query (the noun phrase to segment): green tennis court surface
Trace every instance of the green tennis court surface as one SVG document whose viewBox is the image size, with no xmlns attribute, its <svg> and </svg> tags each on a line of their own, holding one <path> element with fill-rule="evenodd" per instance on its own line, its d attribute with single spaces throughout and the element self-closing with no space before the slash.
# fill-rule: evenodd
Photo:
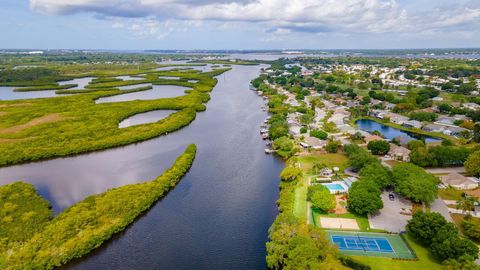
<svg viewBox="0 0 480 270">
<path fill-rule="evenodd" d="M 328 234 L 331 241 L 336 245 L 337 245 L 341 253 L 348 255 L 366 256 L 387 257 L 391 258 L 412 259 L 416 258 L 413 252 L 409 249 L 407 245 L 400 235 L 393 234 L 375 233 L 356 232 L 336 231 L 326 231 Z"/>
</svg>

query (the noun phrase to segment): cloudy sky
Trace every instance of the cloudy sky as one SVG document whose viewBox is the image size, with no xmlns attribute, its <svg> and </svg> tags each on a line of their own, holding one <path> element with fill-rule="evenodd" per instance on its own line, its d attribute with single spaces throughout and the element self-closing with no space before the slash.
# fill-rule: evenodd
<svg viewBox="0 0 480 270">
<path fill-rule="evenodd" d="M 480 47 L 480 0 L 200 0 L 0 0 L 0 48 L 39 48 L 130 49 L 293 49 L 412 48 Z"/>
</svg>

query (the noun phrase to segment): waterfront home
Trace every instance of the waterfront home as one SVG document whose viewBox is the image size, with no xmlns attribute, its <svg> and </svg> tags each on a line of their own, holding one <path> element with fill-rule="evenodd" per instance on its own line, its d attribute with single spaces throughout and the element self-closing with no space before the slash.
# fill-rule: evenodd
<svg viewBox="0 0 480 270">
<path fill-rule="evenodd" d="M 410 150 L 402 146 L 399 146 L 395 144 L 390 144 L 390 149 L 387 155 L 391 157 L 392 159 L 401 161 L 408 162 L 410 161 L 409 154 L 410 154 Z"/>
<path fill-rule="evenodd" d="M 410 128 L 415 128 L 420 129 L 422 125 L 420 124 L 422 123 L 416 120 L 411 120 L 404 122 L 402 125 L 402 126 Z"/>
<path fill-rule="evenodd" d="M 465 103 L 464 102 L 463 107 L 471 110 L 476 110 L 480 109 L 480 105 L 475 103 Z"/>
<path fill-rule="evenodd" d="M 401 125 L 408 121 L 409 119 L 408 117 L 401 115 L 392 113 L 391 115 L 390 113 L 390 120 L 391 122 L 396 124 Z"/>
<path fill-rule="evenodd" d="M 451 186 L 456 189 L 463 189 L 461 190 L 468 189 L 474 189 L 478 187 L 478 183 L 458 173 L 450 173 L 449 175 L 443 176 L 440 177 L 442 182 L 447 186 Z"/>
<path fill-rule="evenodd" d="M 307 144 L 314 149 L 321 149 L 325 147 L 327 142 L 325 140 L 321 140 L 315 137 L 307 136 L 305 136 L 304 140 L 306 144 Z"/>
<path fill-rule="evenodd" d="M 364 139 L 367 144 L 372 141 L 376 141 L 381 140 L 381 141 L 385 140 L 385 139 L 377 135 L 368 135 L 370 136 L 366 136 L 365 139 Z"/>
<path fill-rule="evenodd" d="M 446 128 L 445 126 L 436 124 L 427 124 L 421 129 L 428 132 L 437 132 L 442 133 Z"/>
<path fill-rule="evenodd" d="M 384 119 L 385 117 L 387 112 L 383 110 L 374 110 L 370 112 L 370 115 L 376 118 L 380 119 Z"/>
</svg>

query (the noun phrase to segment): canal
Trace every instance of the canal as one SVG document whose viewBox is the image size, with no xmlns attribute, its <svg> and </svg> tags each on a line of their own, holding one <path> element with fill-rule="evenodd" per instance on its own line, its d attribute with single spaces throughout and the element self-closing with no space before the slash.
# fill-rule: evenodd
<svg viewBox="0 0 480 270">
<path fill-rule="evenodd" d="M 264 144 L 259 135 L 259 127 L 267 115 L 260 109 L 264 101 L 248 89 L 249 82 L 258 75 L 261 66 L 233 66 L 231 71 L 217 77 L 219 82 L 214 89 L 206 111 L 197 114 L 197 119 L 188 126 L 174 133 L 144 142 L 114 149 L 77 156 L 4 168 L 0 168 L 0 184 L 21 180 L 34 184 L 41 194 L 52 203 L 54 211 L 58 212 L 91 194 L 103 192 L 110 188 L 150 180 L 162 173 L 191 142 L 197 144 L 198 150 L 196 159 L 190 171 L 172 191 L 132 225 L 86 257 L 68 264 L 66 269 L 265 269 L 265 243 L 268 239 L 268 230 L 277 213 L 276 201 L 278 197 L 279 174 L 284 165 L 282 161 L 263 152 Z"/>
<path fill-rule="evenodd" d="M 395 138 L 399 139 L 402 144 L 412 140 L 424 140 L 426 143 L 437 142 L 441 141 L 441 139 L 429 136 L 407 131 L 402 130 L 382 124 L 372 120 L 366 119 L 363 119 L 356 121 L 356 125 L 362 130 L 369 132 L 377 131 L 381 132 L 386 139 L 391 140 Z"/>
</svg>

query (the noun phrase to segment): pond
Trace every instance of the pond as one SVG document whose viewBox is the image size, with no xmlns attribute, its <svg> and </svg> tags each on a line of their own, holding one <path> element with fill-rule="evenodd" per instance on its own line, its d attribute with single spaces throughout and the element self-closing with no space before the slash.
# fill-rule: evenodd
<svg viewBox="0 0 480 270">
<path fill-rule="evenodd" d="M 136 92 L 124 94 L 101 98 L 96 100 L 97 105 L 101 103 L 116 102 L 129 101 L 136 100 L 150 100 L 162 98 L 167 98 L 180 96 L 185 95 L 184 91 L 190 88 L 180 86 L 164 85 L 153 85 L 151 90 L 147 90 Z M 140 87 L 138 84 L 135 88 Z"/>
<path fill-rule="evenodd" d="M 190 171 L 169 194 L 124 231 L 85 258 L 70 263 L 65 269 L 231 269 L 265 269 L 265 244 L 268 239 L 268 230 L 277 213 L 279 175 L 285 163 L 273 156 L 264 154 L 265 145 L 258 133 L 258 128 L 267 116 L 261 109 L 263 102 L 253 91 L 249 91 L 249 82 L 259 74 L 260 66 L 236 66 L 230 71 L 217 77 L 218 83 L 212 93 L 205 112 L 201 112 L 189 126 L 164 136 L 128 146 L 99 152 L 4 168 L 0 168 L 0 184 L 6 184 L 20 179 L 35 185 L 41 194 L 51 202 L 55 213 L 92 194 L 103 192 L 110 188 L 153 179 L 164 171 L 185 148 L 188 144 L 195 143 L 198 148 L 197 156 Z"/>
<path fill-rule="evenodd" d="M 126 80 L 144 80 L 145 78 L 133 76 L 124 75 L 122 76 L 118 76 L 114 78 L 120 79 L 125 81 Z M 137 76 L 142 76 L 146 74 L 140 74 Z"/>
<path fill-rule="evenodd" d="M 14 89 L 18 87 L 0 87 L 0 100 L 8 100 L 29 99 L 42 98 L 53 97 L 58 96 L 55 92 L 54 90 L 30 91 L 24 92 L 15 92 Z"/>
<path fill-rule="evenodd" d="M 119 128 L 123 128 L 141 124 L 151 123 L 156 122 L 162 119 L 167 117 L 171 114 L 177 111 L 173 110 L 154 110 L 156 111 L 152 111 L 144 113 L 137 114 L 128 118 L 124 120 L 119 123 Z"/>
<path fill-rule="evenodd" d="M 376 130 L 380 131 L 386 139 L 391 140 L 395 138 L 399 138 L 401 143 L 406 143 L 411 140 L 425 140 L 426 143 L 437 142 L 441 141 L 441 139 L 412 132 L 405 131 L 379 123 L 375 121 L 367 119 L 362 119 L 357 121 L 356 120 L 356 125 L 362 130 L 369 132 L 372 132 Z"/>
<path fill-rule="evenodd" d="M 72 88 L 69 88 L 69 90 L 72 90 L 85 89 L 85 87 L 96 77 L 86 77 L 82 78 L 78 78 L 66 81 L 59 81 L 58 84 L 60 85 L 73 84 L 77 84 L 77 86 Z"/>
<path fill-rule="evenodd" d="M 150 86 L 153 84 L 149 83 L 143 83 L 139 84 L 123 86 L 118 87 L 119 90 L 128 90 L 144 87 Z"/>
</svg>

